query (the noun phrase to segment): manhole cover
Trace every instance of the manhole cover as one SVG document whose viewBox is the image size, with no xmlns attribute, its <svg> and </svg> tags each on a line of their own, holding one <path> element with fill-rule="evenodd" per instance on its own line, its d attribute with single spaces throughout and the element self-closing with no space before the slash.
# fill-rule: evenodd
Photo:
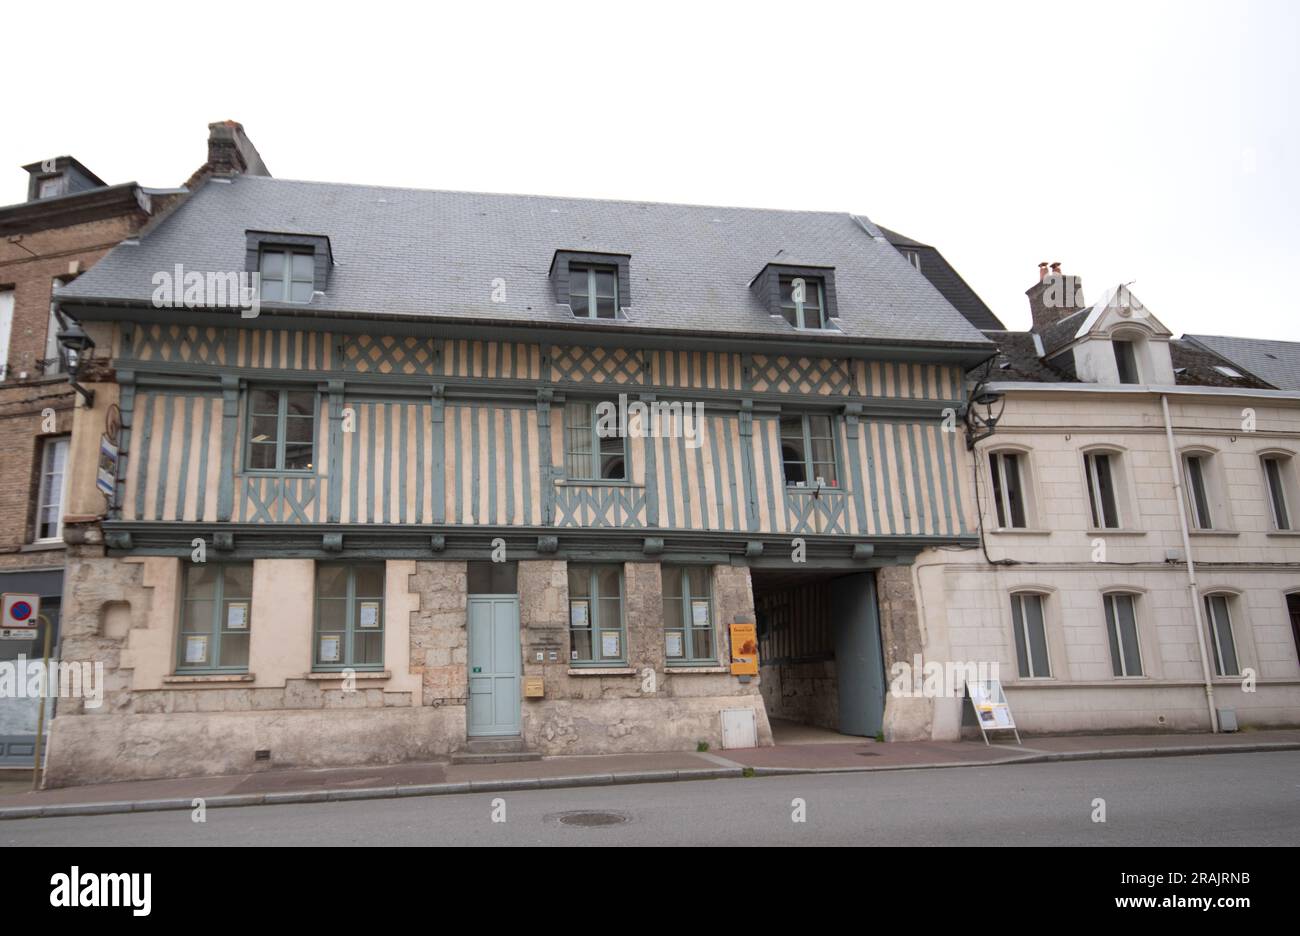
<svg viewBox="0 0 1300 936">
<path fill-rule="evenodd" d="M 628 815 L 622 813 L 606 811 L 577 811 L 559 814 L 555 817 L 561 824 L 580 827 L 598 827 L 609 826 L 626 823 L 629 819 Z"/>
</svg>

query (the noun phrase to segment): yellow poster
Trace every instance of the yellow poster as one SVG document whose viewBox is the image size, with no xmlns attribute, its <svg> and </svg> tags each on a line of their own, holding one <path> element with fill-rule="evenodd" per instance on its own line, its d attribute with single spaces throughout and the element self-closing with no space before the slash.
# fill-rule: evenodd
<svg viewBox="0 0 1300 936">
<path fill-rule="evenodd" d="M 732 623 L 730 627 L 731 649 L 731 674 L 736 675 L 757 675 L 759 671 L 758 646 L 756 627 L 755 623 Z"/>
</svg>

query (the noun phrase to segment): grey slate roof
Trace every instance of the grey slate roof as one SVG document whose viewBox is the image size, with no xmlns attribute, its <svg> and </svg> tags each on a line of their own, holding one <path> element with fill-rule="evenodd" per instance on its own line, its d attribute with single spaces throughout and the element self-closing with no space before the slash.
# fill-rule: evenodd
<svg viewBox="0 0 1300 936">
<path fill-rule="evenodd" d="M 1238 369 L 1251 373 L 1279 390 L 1300 391 L 1300 343 L 1270 340 L 1201 335 L 1183 335 L 1184 341 L 1192 343 L 1225 359 Z"/>
<path fill-rule="evenodd" d="M 906 248 L 918 254 L 921 272 L 940 292 L 971 324 L 982 330 L 1003 330 L 1005 326 L 979 296 L 965 281 L 937 248 L 883 227 L 877 227 L 896 248 Z"/>
<path fill-rule="evenodd" d="M 59 294 L 63 302 L 90 299 L 150 301 L 153 274 L 181 262 L 187 270 L 223 272 L 245 269 L 245 230 L 328 236 L 335 262 L 324 297 L 317 295 L 306 309 L 319 314 L 384 314 L 536 325 L 575 325 L 568 307 L 556 303 L 548 273 L 556 249 L 631 254 L 631 302 L 628 322 L 580 321 L 584 327 L 641 329 L 843 341 L 987 346 L 984 336 L 887 242 L 873 237 L 849 214 L 767 210 L 388 188 L 238 176 L 228 183 L 210 180 L 138 244 L 121 244 Z M 768 262 L 834 266 L 842 333 L 803 335 L 769 313 L 748 285 Z M 492 281 L 505 280 L 507 302 L 491 303 Z"/>
<path fill-rule="evenodd" d="M 1038 358 L 1032 332 L 990 330 L 985 333 L 998 347 L 997 353 L 990 362 L 971 369 L 969 373 L 974 377 L 999 382 L 1081 383 L 1074 374 L 1053 365 L 1049 358 Z M 1171 362 L 1175 370 L 1175 383 L 1180 386 L 1231 387 L 1250 389 L 1282 389 L 1245 372 L 1241 378 L 1229 378 L 1214 368 L 1231 362 L 1189 340 L 1171 340 L 1170 345 Z"/>
</svg>

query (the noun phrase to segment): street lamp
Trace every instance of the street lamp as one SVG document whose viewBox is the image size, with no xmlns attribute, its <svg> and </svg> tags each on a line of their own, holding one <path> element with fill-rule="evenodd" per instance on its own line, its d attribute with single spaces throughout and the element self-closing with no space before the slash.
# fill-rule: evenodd
<svg viewBox="0 0 1300 936">
<path fill-rule="evenodd" d="M 972 450 L 977 443 L 993 434 L 1005 408 L 1005 399 L 1003 394 L 990 390 L 984 382 L 980 382 L 972 391 L 966 409 L 966 438 L 968 450 Z"/>
<path fill-rule="evenodd" d="M 87 407 L 94 407 L 94 393 L 77 383 L 78 372 L 85 355 L 95 347 L 94 341 L 90 337 L 75 320 L 69 320 L 68 324 L 56 337 L 65 354 L 68 366 L 69 383 L 84 399 Z"/>
</svg>

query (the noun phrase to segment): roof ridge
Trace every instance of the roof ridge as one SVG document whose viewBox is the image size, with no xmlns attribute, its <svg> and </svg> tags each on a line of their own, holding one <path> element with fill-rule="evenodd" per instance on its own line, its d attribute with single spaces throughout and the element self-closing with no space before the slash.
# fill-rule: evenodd
<svg viewBox="0 0 1300 936">
<path fill-rule="evenodd" d="M 783 208 L 772 208 L 736 205 L 718 205 L 701 203 L 660 201 L 644 199 L 605 198 L 497 191 L 481 191 L 461 189 L 422 188 L 411 186 L 391 186 L 362 183 L 339 182 L 264 176 L 238 175 L 231 180 L 237 182 L 250 181 L 325 186 L 338 188 L 435 194 L 517 198 L 572 202 L 593 202 L 612 205 L 647 206 L 708 209 L 730 211 L 829 216 L 834 217 L 870 217 L 862 212 Z"/>
</svg>

